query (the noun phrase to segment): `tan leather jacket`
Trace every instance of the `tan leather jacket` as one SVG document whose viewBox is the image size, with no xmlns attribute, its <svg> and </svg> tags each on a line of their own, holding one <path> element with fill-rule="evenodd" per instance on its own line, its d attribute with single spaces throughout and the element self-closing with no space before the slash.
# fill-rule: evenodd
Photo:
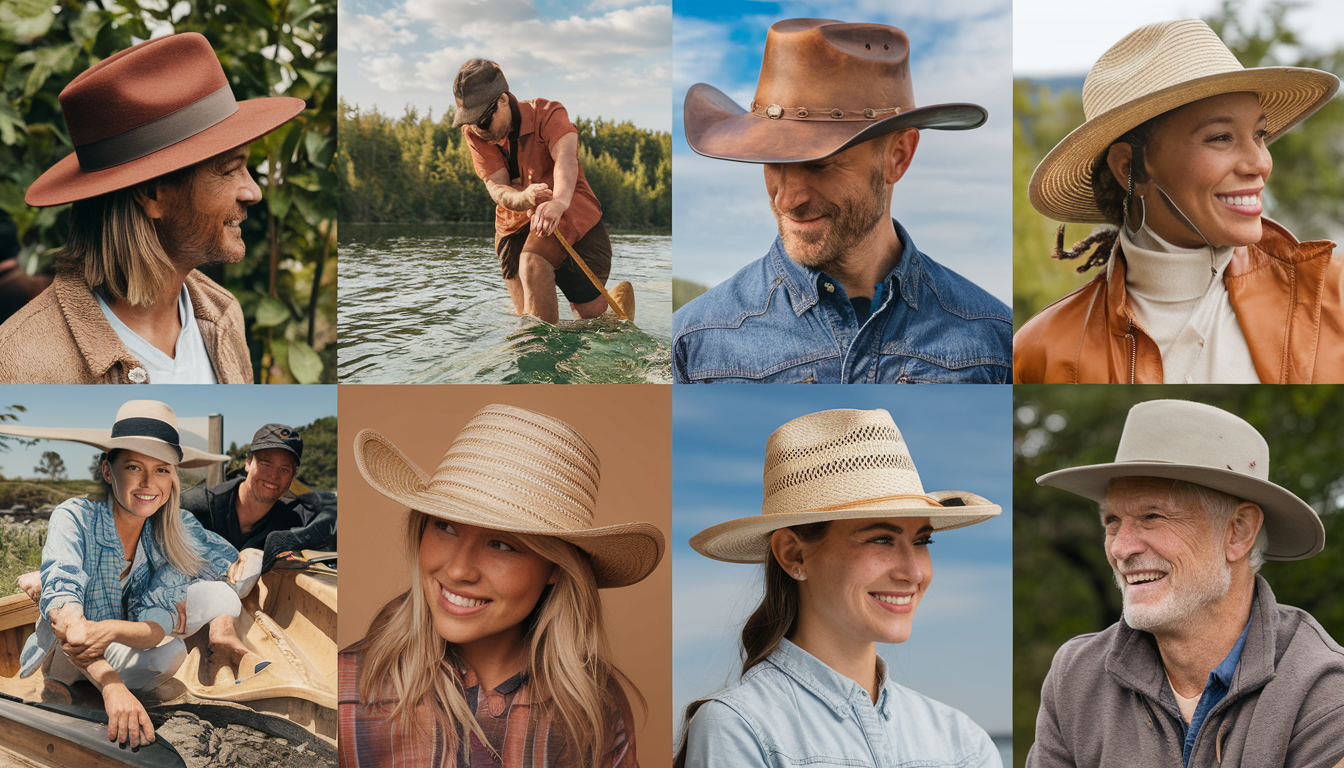
<svg viewBox="0 0 1344 768">
<path fill-rule="evenodd" d="M 77 265 L 59 263 L 53 284 L 0 326 L 0 384 L 105 384 L 152 383 L 144 366 L 123 345 L 103 313 Z M 204 343 L 220 384 L 253 383 L 252 368 L 240 305 L 232 294 L 198 271 L 192 271 L 185 282 Z"/>
<path fill-rule="evenodd" d="M 1236 249 L 1223 277 L 1261 383 L 1344 383 L 1344 260 L 1333 258 L 1334 244 L 1328 241 L 1299 242 L 1285 228 L 1269 219 L 1263 219 L 1264 234 L 1260 243 Z M 1108 282 L 1106 273 L 1042 310 L 1022 327 L 1013 339 L 1014 383 L 1163 383 L 1160 348 L 1135 320 L 1125 290 L 1123 254 L 1116 243 L 1114 279 Z"/>
</svg>

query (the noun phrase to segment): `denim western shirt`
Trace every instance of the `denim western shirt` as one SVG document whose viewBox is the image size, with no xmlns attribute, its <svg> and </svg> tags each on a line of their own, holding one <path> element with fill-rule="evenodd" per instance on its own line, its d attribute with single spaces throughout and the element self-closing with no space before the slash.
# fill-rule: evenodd
<svg viewBox="0 0 1344 768">
<path fill-rule="evenodd" d="M 198 580 L 220 580 L 238 557 L 237 551 L 220 536 L 204 530 L 192 514 L 179 510 L 186 535 L 206 562 L 203 573 L 193 578 L 172 567 L 152 536 L 153 520 L 145 521 L 138 545 L 147 555 L 130 573 L 125 586 L 125 602 L 120 577 L 127 564 L 109 504 L 76 497 L 59 505 L 51 514 L 42 553 L 40 611 L 35 633 L 29 636 L 21 655 L 21 677 L 34 673 L 57 643 L 49 621 L 49 612 L 70 603 L 80 607 L 85 618 L 94 621 L 112 620 L 153 621 L 170 635 L 177 618 L 176 605 L 186 599 L 186 586 Z"/>
<path fill-rule="evenodd" d="M 672 366 L 676 383 L 1009 383 L 1011 379 L 1011 312 L 1007 306 L 973 283 L 921 253 L 900 223 L 892 222 L 904 248 L 898 264 L 884 279 L 868 319 L 860 321 L 839 281 L 824 273 L 800 265 L 788 256 L 778 236 L 767 255 L 679 309 L 674 315 Z"/>
<path fill-rule="evenodd" d="M 961 712 L 885 679 L 885 665 L 878 659 L 881 688 L 876 705 L 862 686 L 843 676 L 787 639 L 764 661 L 747 671 L 738 684 L 703 704 L 692 719 L 687 737 L 686 768 L 810 767 L 879 768 L 1002 768 L 999 753 L 984 730 Z"/>
<path fill-rule="evenodd" d="M 1240 659 L 1251 623 L 1250 618 L 1237 641 L 1222 662 L 1211 671 L 1207 679 L 1205 687 L 1186 731 L 1183 747 L 1183 764 L 1188 765 L 1192 749 L 1203 723 L 1212 709 L 1224 699 L 1231 688 L 1233 676 Z"/>
</svg>

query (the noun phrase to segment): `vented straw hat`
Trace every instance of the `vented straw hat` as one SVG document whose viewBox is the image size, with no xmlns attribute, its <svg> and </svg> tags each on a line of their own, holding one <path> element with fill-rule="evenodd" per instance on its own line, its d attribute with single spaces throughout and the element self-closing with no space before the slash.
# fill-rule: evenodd
<svg viewBox="0 0 1344 768">
<path fill-rule="evenodd" d="M 151 400 L 133 400 L 121 405 L 111 430 L 94 429 L 27 427 L 0 423 L 0 433 L 20 437 L 69 441 L 89 445 L 107 452 L 116 449 L 131 450 L 183 468 L 196 468 L 229 461 L 229 456 L 212 454 L 181 444 L 176 416 L 172 408 L 163 402 Z"/>
<path fill-rule="evenodd" d="M 929 517 L 934 530 L 947 530 L 982 522 L 1001 513 L 1001 507 L 982 497 L 963 491 L 934 491 L 926 494 L 904 439 L 886 409 L 870 410 L 829 410 L 797 418 L 780 427 L 769 438 L 765 457 L 762 514 L 714 525 L 691 538 L 691 546 L 706 557 L 729 562 L 753 563 L 764 561 L 770 553 L 770 536 L 776 529 L 831 520 L 883 517 Z"/>
<path fill-rule="evenodd" d="M 1029 199 L 1038 212 L 1060 222 L 1105 222 L 1091 191 L 1092 168 L 1099 155 L 1129 130 L 1172 109 L 1215 95 L 1250 91 L 1258 96 L 1268 122 L 1268 144 L 1326 104 L 1339 87 L 1339 79 L 1329 72 L 1297 67 L 1269 67 L 1245 69 L 1217 35 L 1201 20 L 1187 19 L 1146 25 L 1124 37 L 1102 55 L 1086 77 L 1082 94 L 1086 122 L 1063 139 L 1038 165 L 1029 183 Z"/>
<path fill-rule="evenodd" d="M 1120 477 L 1152 477 L 1182 480 L 1219 491 L 1259 505 L 1264 513 L 1264 524 L 1269 542 L 1265 558 L 1277 560 L 1295 560 L 1308 558 L 1322 551 L 1326 534 L 1318 514 L 1304 501 L 1287 489 L 1269 481 L 1270 450 L 1262 435 L 1245 420 L 1214 406 L 1182 400 L 1154 400 L 1137 404 L 1128 412 L 1114 463 L 1077 467 L 1050 472 L 1036 479 L 1040 485 L 1055 487 L 1101 503 L 1105 498 L 1110 480 Z"/>
<path fill-rule="evenodd" d="M 382 495 L 412 509 L 439 518 L 500 531 L 557 537 L 588 553 L 599 587 L 620 587 L 638 582 L 654 571 L 665 549 L 662 531 L 646 521 L 593 527 L 600 477 L 600 460 L 588 440 L 568 423 L 542 414 L 508 405 L 487 405 L 470 418 L 448 449 L 432 475 L 424 471 L 378 431 L 365 428 L 354 438 L 355 462 L 366 481 Z"/>
</svg>

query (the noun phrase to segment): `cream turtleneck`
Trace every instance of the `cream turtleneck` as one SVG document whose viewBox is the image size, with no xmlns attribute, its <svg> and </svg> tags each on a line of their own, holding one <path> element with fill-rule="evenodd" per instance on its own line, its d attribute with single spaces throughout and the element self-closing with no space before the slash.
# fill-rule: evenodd
<svg viewBox="0 0 1344 768">
<path fill-rule="evenodd" d="M 1187 249 L 1170 244 L 1145 225 L 1132 239 L 1122 226 L 1119 237 L 1126 264 L 1125 285 L 1136 322 L 1158 344 L 1161 354 L 1164 383 L 1260 383 L 1245 338 L 1233 309 L 1223 277 L 1234 251 L 1231 246 L 1216 249 L 1211 266 L 1208 248 Z M 1108 279 L 1115 263 L 1108 264 Z"/>
</svg>

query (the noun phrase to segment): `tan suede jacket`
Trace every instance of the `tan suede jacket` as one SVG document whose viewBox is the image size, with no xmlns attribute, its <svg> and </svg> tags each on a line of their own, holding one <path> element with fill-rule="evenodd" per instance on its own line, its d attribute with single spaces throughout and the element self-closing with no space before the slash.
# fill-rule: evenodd
<svg viewBox="0 0 1344 768">
<path fill-rule="evenodd" d="M 1258 244 L 1236 249 L 1224 276 L 1230 300 L 1248 344 L 1255 369 L 1262 383 L 1344 383 L 1344 260 L 1333 258 L 1334 244 L 1328 241 L 1299 242 L 1285 228 L 1269 219 L 1262 219 L 1265 234 Z M 1020 329 L 1013 339 L 1014 383 L 1163 383 L 1163 371 L 1159 347 L 1134 319 L 1125 291 L 1123 254 L 1116 243 L 1114 280 L 1108 282 L 1105 274 L 1043 309 Z"/>
<path fill-rule="evenodd" d="M 77 265 L 59 265 L 53 284 L 0 326 L 0 384 L 99 384 L 152 383 L 146 369 L 121 342 L 104 315 Z M 239 303 L 232 294 L 198 271 L 192 271 L 185 282 L 204 343 L 220 384 L 253 383 L 251 360 L 245 337 L 243 316 Z"/>
</svg>

